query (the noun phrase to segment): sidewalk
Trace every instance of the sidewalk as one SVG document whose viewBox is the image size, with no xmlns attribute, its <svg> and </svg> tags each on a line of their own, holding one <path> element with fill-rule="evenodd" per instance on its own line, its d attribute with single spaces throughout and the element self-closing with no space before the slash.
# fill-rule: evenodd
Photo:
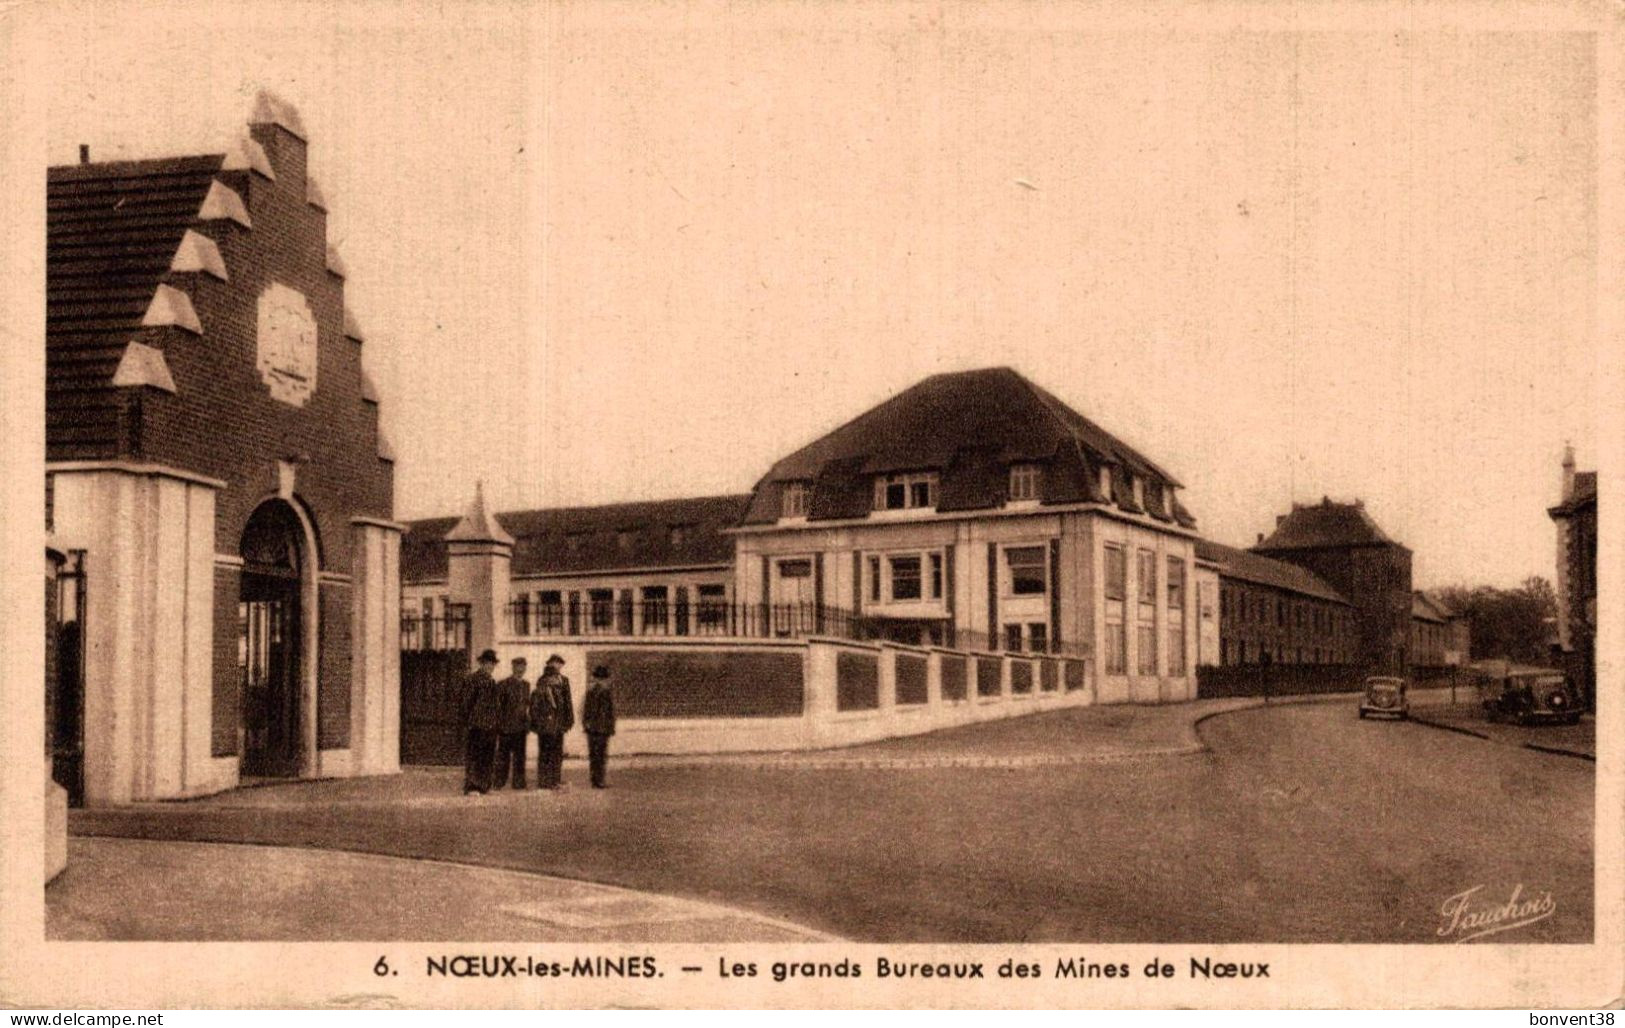
<svg viewBox="0 0 1625 1028">
<path fill-rule="evenodd" d="M 1586 714 L 1576 725 L 1552 724 L 1521 725 L 1489 721 L 1476 699 L 1467 702 L 1458 693 L 1458 701 L 1451 705 L 1447 694 L 1436 703 L 1413 703 L 1410 718 L 1420 724 L 1465 734 L 1503 745 L 1517 746 L 1558 755 L 1596 761 L 1595 720 Z"/>
<path fill-rule="evenodd" d="M 101 838 L 70 839 L 69 868 L 46 889 L 48 940 L 424 941 L 583 942 L 627 941 L 684 943 L 836 941 L 828 935 L 733 908 L 549 876 L 454 863 L 338 851 L 254 845 Z"/>
</svg>

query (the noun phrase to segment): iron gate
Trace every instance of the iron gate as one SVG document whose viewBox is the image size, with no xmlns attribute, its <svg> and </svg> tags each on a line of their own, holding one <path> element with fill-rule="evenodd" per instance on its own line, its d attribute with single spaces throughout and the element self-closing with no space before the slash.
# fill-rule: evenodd
<svg viewBox="0 0 1625 1028">
<path fill-rule="evenodd" d="M 468 612 L 455 610 L 443 617 L 411 617 L 403 619 L 400 670 L 401 701 L 400 762 L 404 764 L 455 765 L 462 764 L 465 738 L 459 703 L 470 667 Z"/>
</svg>

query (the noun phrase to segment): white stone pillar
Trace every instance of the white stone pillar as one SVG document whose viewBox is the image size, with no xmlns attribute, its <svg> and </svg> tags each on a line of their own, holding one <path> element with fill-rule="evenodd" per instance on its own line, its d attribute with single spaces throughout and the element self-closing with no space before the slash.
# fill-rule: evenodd
<svg viewBox="0 0 1625 1028">
<path fill-rule="evenodd" d="M 399 546 L 404 526 L 384 520 L 360 517 L 352 519 L 352 678 L 351 733 L 352 773 L 362 775 L 398 773 L 400 713 L 399 648 L 400 603 Z"/>
<path fill-rule="evenodd" d="M 211 758 L 215 494 L 224 483 L 170 468 L 124 462 L 54 464 L 56 533 L 85 551 L 84 678 L 85 802 L 90 806 L 203 794 L 235 783 L 221 778 Z"/>
</svg>

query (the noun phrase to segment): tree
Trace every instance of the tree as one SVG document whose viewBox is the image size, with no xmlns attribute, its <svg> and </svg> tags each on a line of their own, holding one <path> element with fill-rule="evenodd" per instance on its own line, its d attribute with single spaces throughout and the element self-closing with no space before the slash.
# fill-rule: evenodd
<svg viewBox="0 0 1625 1028">
<path fill-rule="evenodd" d="M 1556 595 L 1549 581 L 1540 576 L 1530 576 L 1517 589 L 1505 590 L 1487 586 L 1470 587 L 1459 585 L 1439 590 L 1439 598 L 1468 619 L 1471 633 L 1471 655 L 1473 659 L 1502 658 L 1523 663 L 1544 664 L 1550 662 L 1549 641 L 1557 610 Z"/>
</svg>

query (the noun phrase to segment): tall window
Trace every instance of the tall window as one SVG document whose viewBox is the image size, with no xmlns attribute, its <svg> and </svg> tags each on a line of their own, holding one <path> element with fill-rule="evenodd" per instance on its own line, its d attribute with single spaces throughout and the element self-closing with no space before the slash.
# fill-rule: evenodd
<svg viewBox="0 0 1625 1028">
<path fill-rule="evenodd" d="M 881 598 L 881 564 L 878 556 L 870 556 L 868 560 L 869 580 L 869 597 L 872 602 L 879 602 Z"/>
<path fill-rule="evenodd" d="M 588 591 L 589 609 L 589 623 L 592 628 L 598 630 L 606 630 L 612 627 L 614 622 L 613 611 L 613 589 L 593 589 Z"/>
<path fill-rule="evenodd" d="M 931 509 L 937 506 L 938 475 L 933 472 L 914 473 L 879 476 L 875 479 L 874 510 L 922 509 Z"/>
<path fill-rule="evenodd" d="M 538 593 L 538 628 L 544 632 L 560 632 L 563 627 L 563 611 L 560 590 L 545 590 Z"/>
<path fill-rule="evenodd" d="M 1172 677 L 1182 677 L 1186 672 L 1185 628 L 1184 624 L 1186 565 L 1182 558 L 1172 555 L 1167 557 L 1167 674 Z"/>
<path fill-rule="evenodd" d="M 1127 669 L 1125 613 L 1126 599 L 1126 552 L 1122 547 L 1108 544 L 1104 548 L 1105 640 L 1105 674 L 1125 675 Z"/>
<path fill-rule="evenodd" d="M 940 599 L 943 594 L 943 555 L 938 552 L 934 552 L 929 555 L 930 569 L 930 596 L 934 599 Z"/>
<path fill-rule="evenodd" d="M 1137 552 L 1137 579 L 1136 583 L 1138 620 L 1137 627 L 1137 672 L 1141 675 L 1155 675 L 1157 667 L 1156 602 L 1157 598 L 1156 567 L 1156 555 L 1153 551 L 1142 549 Z"/>
<path fill-rule="evenodd" d="M 1170 610 L 1183 610 L 1185 605 L 1186 563 L 1179 557 L 1170 555 L 1167 559 L 1167 603 Z"/>
<path fill-rule="evenodd" d="M 809 507 L 810 489 L 806 482 L 788 482 L 783 487 L 783 517 L 807 517 Z"/>
<path fill-rule="evenodd" d="M 668 590 L 666 586 L 649 586 L 643 588 L 641 593 L 642 605 L 642 629 L 644 633 L 664 634 L 667 629 L 668 601 Z"/>
<path fill-rule="evenodd" d="M 1029 464 L 1013 465 L 1010 470 L 1008 497 L 1010 501 L 1024 501 L 1037 500 L 1039 496 L 1040 470 L 1038 466 Z"/>
<path fill-rule="evenodd" d="M 1004 551 L 1009 574 L 1009 594 L 1017 596 L 1043 595 L 1047 593 L 1047 550 L 1041 546 L 1010 547 Z"/>
</svg>

